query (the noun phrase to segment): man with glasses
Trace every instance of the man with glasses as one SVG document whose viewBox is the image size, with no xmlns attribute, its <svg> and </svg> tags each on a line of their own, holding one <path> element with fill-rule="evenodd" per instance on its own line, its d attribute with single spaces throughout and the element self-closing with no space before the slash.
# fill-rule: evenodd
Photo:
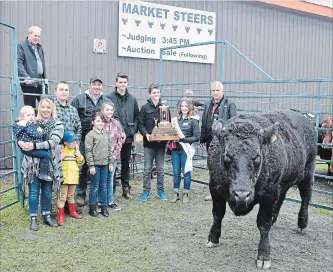
<svg viewBox="0 0 333 272">
<path fill-rule="evenodd" d="M 226 120 L 230 119 L 231 117 L 236 116 L 237 112 L 235 103 L 230 100 L 224 95 L 224 91 L 223 86 L 221 82 L 217 81 L 211 84 L 212 99 L 209 102 L 205 104 L 204 110 L 202 116 L 202 121 L 200 142 L 203 146 L 204 143 L 206 146 L 206 151 L 208 151 L 211 142 L 213 138 L 212 127 L 213 122 L 219 119 Z M 211 200 L 211 195 L 205 197 L 206 202 Z"/>
</svg>

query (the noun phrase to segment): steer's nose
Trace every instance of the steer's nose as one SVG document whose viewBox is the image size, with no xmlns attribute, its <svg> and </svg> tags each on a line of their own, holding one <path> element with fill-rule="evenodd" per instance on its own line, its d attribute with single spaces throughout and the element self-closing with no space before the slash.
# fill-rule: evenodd
<svg viewBox="0 0 333 272">
<path fill-rule="evenodd" d="M 247 202 L 249 200 L 250 196 L 250 192 L 248 191 L 234 191 L 234 196 L 236 201 L 243 201 Z"/>
</svg>

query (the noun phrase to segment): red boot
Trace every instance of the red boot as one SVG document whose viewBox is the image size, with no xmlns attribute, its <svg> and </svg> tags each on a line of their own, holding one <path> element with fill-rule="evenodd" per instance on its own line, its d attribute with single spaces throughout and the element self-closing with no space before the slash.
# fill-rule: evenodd
<svg viewBox="0 0 333 272">
<path fill-rule="evenodd" d="M 64 224 L 65 219 L 64 218 L 64 208 L 58 208 L 58 224 L 59 226 L 63 226 Z"/>
<path fill-rule="evenodd" d="M 81 217 L 76 211 L 76 204 L 74 203 L 68 203 L 69 210 L 69 214 L 70 216 L 75 218 L 80 219 Z"/>
</svg>

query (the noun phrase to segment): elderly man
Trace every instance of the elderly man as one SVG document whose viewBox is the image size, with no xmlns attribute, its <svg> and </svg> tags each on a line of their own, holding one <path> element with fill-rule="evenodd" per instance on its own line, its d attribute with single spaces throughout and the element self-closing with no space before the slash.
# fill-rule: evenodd
<svg viewBox="0 0 333 272">
<path fill-rule="evenodd" d="M 36 109 L 36 98 L 39 102 L 40 96 L 43 92 L 43 82 L 37 82 L 28 78 L 35 78 L 46 79 L 46 74 L 44 54 L 42 47 L 39 43 L 41 32 L 41 28 L 37 26 L 31 26 L 28 30 L 28 35 L 25 41 L 18 45 L 17 49 L 18 57 L 18 76 L 25 78 L 23 83 L 21 83 L 21 88 L 23 93 L 35 93 L 40 95 L 24 95 L 24 104 L 31 106 Z M 47 95 L 48 91 L 47 85 L 45 85 L 45 92 Z"/>
<path fill-rule="evenodd" d="M 207 152 L 213 138 L 212 127 L 213 122 L 219 119 L 226 120 L 230 119 L 231 117 L 236 116 L 237 112 L 236 106 L 234 102 L 233 102 L 224 95 L 224 91 L 223 86 L 221 82 L 215 81 L 217 82 L 212 83 L 211 86 L 212 99 L 207 103 L 205 105 L 204 110 L 202 116 L 202 121 L 201 132 L 200 143 L 206 145 L 206 150 Z M 206 202 L 212 200 L 210 195 L 205 198 Z"/>
<path fill-rule="evenodd" d="M 86 134 L 91 130 L 92 124 L 92 119 L 93 115 L 96 111 L 100 111 L 101 107 L 104 102 L 110 101 L 107 97 L 102 94 L 103 85 L 103 81 L 98 77 L 95 76 L 90 79 L 89 89 L 83 93 L 74 98 L 72 102 L 72 106 L 76 108 L 78 112 L 81 121 L 82 129 L 82 134 L 80 146 L 80 153 L 85 157 L 85 149 L 84 142 Z M 79 179 L 79 183 L 77 189 L 76 204 L 79 206 L 84 206 L 85 202 L 87 186 L 87 166 L 88 165 L 84 164 L 81 169 L 81 173 Z"/>
<path fill-rule="evenodd" d="M 54 102 L 55 102 L 57 112 L 57 116 L 63 123 L 64 127 L 64 131 L 70 131 L 74 132 L 78 140 L 78 142 L 80 142 L 82 130 L 80 117 L 79 117 L 77 109 L 68 103 L 69 91 L 69 87 L 68 83 L 64 81 L 60 81 L 56 86 L 55 91 L 54 89 L 55 98 Z"/>
</svg>

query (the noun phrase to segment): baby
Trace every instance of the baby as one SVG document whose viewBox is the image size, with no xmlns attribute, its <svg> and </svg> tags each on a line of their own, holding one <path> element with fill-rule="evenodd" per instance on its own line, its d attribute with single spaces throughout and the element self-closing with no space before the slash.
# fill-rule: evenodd
<svg viewBox="0 0 333 272">
<path fill-rule="evenodd" d="M 19 120 L 14 124 L 13 129 L 15 135 L 18 141 L 37 143 L 42 142 L 45 135 L 42 131 L 42 129 L 37 126 L 35 118 L 35 113 L 34 109 L 30 106 L 23 106 L 20 111 Z M 40 159 L 39 172 L 38 178 L 42 180 L 48 181 L 52 181 L 52 177 L 49 174 L 50 153 L 45 150 L 37 150 L 25 151 L 21 149 L 22 153 L 26 155 L 31 157 L 35 157 Z"/>
</svg>

